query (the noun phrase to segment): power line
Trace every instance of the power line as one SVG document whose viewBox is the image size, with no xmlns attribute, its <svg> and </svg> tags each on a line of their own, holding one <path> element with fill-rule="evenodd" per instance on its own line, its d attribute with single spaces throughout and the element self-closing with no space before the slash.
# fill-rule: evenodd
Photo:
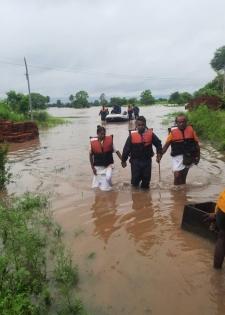
<svg viewBox="0 0 225 315">
<path fill-rule="evenodd" d="M 118 73 L 104 72 L 93 70 L 83 70 L 75 68 L 67 68 L 52 66 L 48 66 L 29 64 L 29 65 L 30 68 L 35 68 L 45 70 L 55 71 L 60 72 L 64 72 L 76 74 L 81 74 L 86 75 L 84 74 L 91 75 L 102 75 L 112 77 L 116 77 L 122 79 L 140 79 L 144 81 L 153 80 L 160 80 L 164 81 L 171 80 L 181 80 L 184 82 L 192 82 L 192 80 L 190 79 L 178 77 L 157 77 L 145 75 L 141 76 L 142 75 L 134 75 Z M 11 65 L 20 67 L 24 67 L 25 66 L 21 63 L 16 62 L 12 61 L 0 60 L 0 63 L 8 65 Z"/>
</svg>

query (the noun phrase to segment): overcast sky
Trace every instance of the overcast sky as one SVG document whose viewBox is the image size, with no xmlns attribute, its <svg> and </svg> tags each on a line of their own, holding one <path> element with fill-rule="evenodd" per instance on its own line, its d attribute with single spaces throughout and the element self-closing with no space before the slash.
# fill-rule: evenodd
<svg viewBox="0 0 225 315">
<path fill-rule="evenodd" d="M 66 0 L 0 0 L 0 38 L 1 42 L 0 57 L 0 98 L 4 97 L 5 93 L 10 90 L 27 93 L 27 89 L 23 59 L 26 56 L 30 74 L 31 90 L 55 98 L 63 98 L 75 93 L 80 90 L 86 90 L 90 96 L 97 97 L 103 92 L 108 96 L 139 96 L 144 89 L 151 89 L 154 96 L 168 95 L 176 90 L 192 92 L 211 80 L 216 76 L 209 63 L 216 49 L 225 45 L 225 0 Z"/>
</svg>

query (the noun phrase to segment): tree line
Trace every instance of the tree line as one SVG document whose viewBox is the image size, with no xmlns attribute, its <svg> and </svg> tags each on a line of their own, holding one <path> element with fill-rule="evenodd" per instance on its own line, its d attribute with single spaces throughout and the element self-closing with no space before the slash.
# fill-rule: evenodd
<svg viewBox="0 0 225 315">
<path fill-rule="evenodd" d="M 88 92 L 87 92 L 83 90 L 79 91 L 73 95 L 72 93 L 69 97 L 69 102 L 64 103 L 60 100 L 58 100 L 54 103 L 50 104 L 49 106 L 63 107 L 82 108 L 94 106 L 106 106 L 113 107 L 114 105 L 125 106 L 129 104 L 134 105 L 134 104 L 147 105 L 151 105 L 155 103 L 156 99 L 154 98 L 150 89 L 144 91 L 140 94 L 140 98 L 133 97 L 129 98 L 123 97 L 112 97 L 108 100 L 104 92 L 99 97 L 99 98 L 91 102 L 89 101 L 89 97 Z"/>
</svg>

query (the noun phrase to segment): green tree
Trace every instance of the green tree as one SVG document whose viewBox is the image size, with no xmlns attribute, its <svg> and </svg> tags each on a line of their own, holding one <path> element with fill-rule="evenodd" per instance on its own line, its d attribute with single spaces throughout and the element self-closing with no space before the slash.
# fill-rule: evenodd
<svg viewBox="0 0 225 315">
<path fill-rule="evenodd" d="M 180 99 L 180 94 L 177 90 L 176 92 L 172 93 L 169 98 L 169 103 L 171 103 L 178 104 Z"/>
<path fill-rule="evenodd" d="M 33 109 L 46 109 L 47 107 L 47 105 L 50 99 L 48 96 L 44 96 L 38 93 L 31 93 L 31 95 L 32 105 Z"/>
<path fill-rule="evenodd" d="M 181 94 L 180 92 L 180 100 L 179 104 L 183 104 L 187 103 L 192 99 L 192 95 L 190 93 L 186 92 L 182 92 Z"/>
<path fill-rule="evenodd" d="M 125 98 L 116 97 L 112 97 L 111 99 L 110 97 L 110 101 L 109 105 L 113 107 L 114 106 L 118 106 L 116 105 L 120 106 L 124 106 L 127 105 L 127 99 Z"/>
<path fill-rule="evenodd" d="M 104 93 L 102 93 L 99 98 L 100 100 L 100 105 L 102 106 L 106 106 L 108 102 L 107 103 L 106 97 Z"/>
<path fill-rule="evenodd" d="M 137 103 L 137 99 L 134 97 L 130 98 L 129 97 L 128 102 L 129 104 L 134 105 Z"/>
<path fill-rule="evenodd" d="M 88 99 L 89 97 L 87 92 L 82 90 L 78 92 L 75 95 L 75 99 L 73 103 L 73 106 L 76 108 L 82 108 L 89 107 Z"/>
<path fill-rule="evenodd" d="M 92 105 L 95 106 L 100 106 L 100 102 L 97 100 L 95 100 Z"/>
<path fill-rule="evenodd" d="M 218 48 L 215 53 L 213 58 L 210 63 L 213 69 L 216 71 L 224 70 L 225 72 L 225 46 L 221 46 L 223 47 Z"/>
<path fill-rule="evenodd" d="M 154 104 L 155 100 L 151 93 L 151 90 L 149 89 L 144 91 L 143 91 L 140 96 L 140 100 L 141 104 L 145 105 L 149 105 Z"/>
<path fill-rule="evenodd" d="M 16 92 L 12 90 L 6 93 L 8 98 L 6 100 L 8 104 L 12 110 L 18 113 L 22 113 L 24 114 L 28 113 L 29 109 L 29 101 L 28 96 L 21 93 L 16 93 Z"/>
<path fill-rule="evenodd" d="M 74 95 L 71 94 L 69 97 L 69 101 L 72 103 L 74 100 Z"/>
</svg>

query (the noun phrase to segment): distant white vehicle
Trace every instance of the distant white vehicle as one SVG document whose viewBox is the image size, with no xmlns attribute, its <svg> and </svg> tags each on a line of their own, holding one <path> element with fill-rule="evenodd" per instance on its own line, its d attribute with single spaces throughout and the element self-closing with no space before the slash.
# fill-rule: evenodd
<svg viewBox="0 0 225 315">
<path fill-rule="evenodd" d="M 125 122 L 129 120 L 127 113 L 125 115 L 125 113 L 123 114 L 108 114 L 106 117 L 106 122 Z"/>
</svg>

